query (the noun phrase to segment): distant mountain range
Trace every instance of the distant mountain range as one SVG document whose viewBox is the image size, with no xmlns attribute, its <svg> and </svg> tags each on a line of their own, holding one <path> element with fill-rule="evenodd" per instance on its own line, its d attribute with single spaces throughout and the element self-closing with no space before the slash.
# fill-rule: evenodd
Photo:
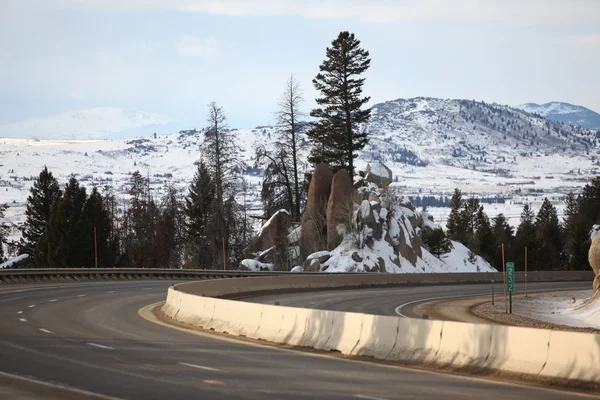
<svg viewBox="0 0 600 400">
<path fill-rule="evenodd" d="M 144 112 L 128 111 L 116 108 L 100 107 L 61 113 L 45 117 L 38 117 L 10 124 L 0 125 L 0 137 L 11 138 L 44 139 L 113 139 L 151 135 L 155 132 L 159 134 L 175 132 L 185 127 L 167 117 L 156 114 Z"/>
<path fill-rule="evenodd" d="M 528 112 L 540 115 L 550 120 L 592 129 L 600 130 L 600 114 L 585 107 L 562 102 L 551 102 L 543 104 L 529 103 L 521 105 L 515 107 Z"/>
</svg>

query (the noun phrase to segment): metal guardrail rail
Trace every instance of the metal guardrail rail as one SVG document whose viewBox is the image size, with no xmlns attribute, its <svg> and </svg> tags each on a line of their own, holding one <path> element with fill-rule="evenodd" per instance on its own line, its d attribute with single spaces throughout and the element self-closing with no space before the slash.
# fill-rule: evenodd
<svg viewBox="0 0 600 400">
<path fill-rule="evenodd" d="M 337 273 L 309 272 L 295 273 L 279 271 L 263 271 L 259 272 L 249 271 L 227 270 L 169 269 L 123 268 L 40 268 L 38 269 L 6 269 L 0 270 L 0 284 L 55 281 L 73 282 L 87 280 L 138 280 L 143 279 L 200 280 L 249 277 L 315 275 L 324 276 L 354 276 L 350 280 L 361 279 L 366 279 L 365 284 L 430 284 L 435 282 L 439 284 L 464 283 L 483 283 L 492 281 L 502 282 L 503 276 L 501 272 L 493 273 L 428 273 L 406 274 L 366 273 Z M 529 273 L 530 282 L 557 281 L 582 281 L 589 280 L 590 286 L 594 276 L 592 271 L 538 271 Z M 523 282 L 525 277 L 523 272 L 516 272 L 516 282 Z"/>
<path fill-rule="evenodd" d="M 249 277 L 258 276 L 274 276 L 292 274 L 288 272 L 261 271 L 263 272 L 245 271 L 204 270 L 182 269 L 159 269 L 137 268 L 40 268 L 38 269 L 8 269 L 0 270 L 0 283 L 16 283 L 46 281 L 68 281 L 95 280 L 127 280 L 150 279 L 173 279 L 196 280 Z M 317 272 L 309 274 L 320 274 Z"/>
</svg>

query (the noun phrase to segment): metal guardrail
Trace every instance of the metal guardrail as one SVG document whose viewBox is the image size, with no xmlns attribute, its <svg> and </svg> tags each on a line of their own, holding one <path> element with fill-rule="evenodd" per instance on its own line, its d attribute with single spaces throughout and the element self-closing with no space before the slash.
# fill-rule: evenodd
<svg viewBox="0 0 600 400">
<path fill-rule="evenodd" d="M 249 271 L 227 270 L 170 269 L 124 268 L 41 268 L 37 269 L 6 269 L 0 270 L 0 283 L 13 283 L 59 281 L 72 282 L 86 280 L 118 280 L 163 279 L 200 280 L 249 277 L 315 275 L 324 276 L 354 276 L 350 280 L 365 279 L 365 285 L 371 282 L 375 284 L 429 284 L 436 283 L 440 284 L 463 283 L 486 283 L 491 281 L 502 282 L 503 278 L 502 273 L 427 273 L 405 274 L 367 273 L 337 273 L 309 272 L 295 273 L 279 271 L 263 271 L 259 272 Z M 592 271 L 538 271 L 529 273 L 530 282 L 559 281 L 584 281 L 589 280 L 590 286 L 594 276 Z M 516 282 L 524 282 L 524 272 L 516 272 Z"/>
<path fill-rule="evenodd" d="M 234 278 L 260 276 L 274 276 L 292 274 L 288 272 L 270 271 L 255 272 L 253 271 L 238 271 L 183 269 L 159 269 L 137 268 L 40 268 L 38 269 L 8 269 L 0 270 L 0 283 L 15 283 L 43 281 L 68 281 L 91 280 L 125 280 L 148 279 L 194 279 L 198 280 L 209 279 Z M 309 274 L 320 274 L 317 272 Z"/>
</svg>

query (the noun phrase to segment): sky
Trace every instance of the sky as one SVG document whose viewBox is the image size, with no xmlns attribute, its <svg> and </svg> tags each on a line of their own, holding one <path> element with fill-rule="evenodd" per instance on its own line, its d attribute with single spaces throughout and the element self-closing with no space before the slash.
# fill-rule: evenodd
<svg viewBox="0 0 600 400">
<path fill-rule="evenodd" d="M 293 74 L 304 90 L 303 112 L 309 112 L 317 95 L 312 83 L 328 47 L 341 30 L 353 32 L 372 58 L 371 67 L 365 74 L 364 94 L 371 97 L 370 105 L 388 100 L 421 96 L 472 99 L 511 105 L 533 102 L 565 101 L 600 111 L 600 0 L 589 0 L 199 0 L 0 0 L 0 124 L 62 112 L 95 107 L 113 107 L 161 114 L 190 127 L 205 127 L 208 102 L 215 101 L 223 107 L 231 128 L 247 128 L 275 123 L 274 113 L 288 77 Z"/>
</svg>

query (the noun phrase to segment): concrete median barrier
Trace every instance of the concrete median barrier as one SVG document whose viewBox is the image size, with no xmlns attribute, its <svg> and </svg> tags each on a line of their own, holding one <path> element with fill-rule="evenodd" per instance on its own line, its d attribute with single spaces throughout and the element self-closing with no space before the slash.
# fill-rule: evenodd
<svg viewBox="0 0 600 400">
<path fill-rule="evenodd" d="M 169 288 L 166 302 L 162 309 L 165 315 L 178 321 L 216 331 L 279 343 L 325 350 L 335 350 L 348 355 L 369 356 L 381 359 L 454 368 L 482 368 L 543 377 L 551 377 L 600 384 L 600 338 L 599 334 L 566 332 L 529 328 L 429 320 L 422 320 L 344 312 L 266 305 L 209 297 L 269 290 L 362 287 L 412 283 L 432 283 L 434 273 L 400 277 L 390 274 L 358 274 L 352 275 L 295 276 L 216 280 L 181 284 Z M 441 274 L 440 281 L 447 283 L 488 281 L 484 274 Z M 538 275 L 538 279 L 569 280 L 569 274 L 549 272 Z"/>
</svg>

